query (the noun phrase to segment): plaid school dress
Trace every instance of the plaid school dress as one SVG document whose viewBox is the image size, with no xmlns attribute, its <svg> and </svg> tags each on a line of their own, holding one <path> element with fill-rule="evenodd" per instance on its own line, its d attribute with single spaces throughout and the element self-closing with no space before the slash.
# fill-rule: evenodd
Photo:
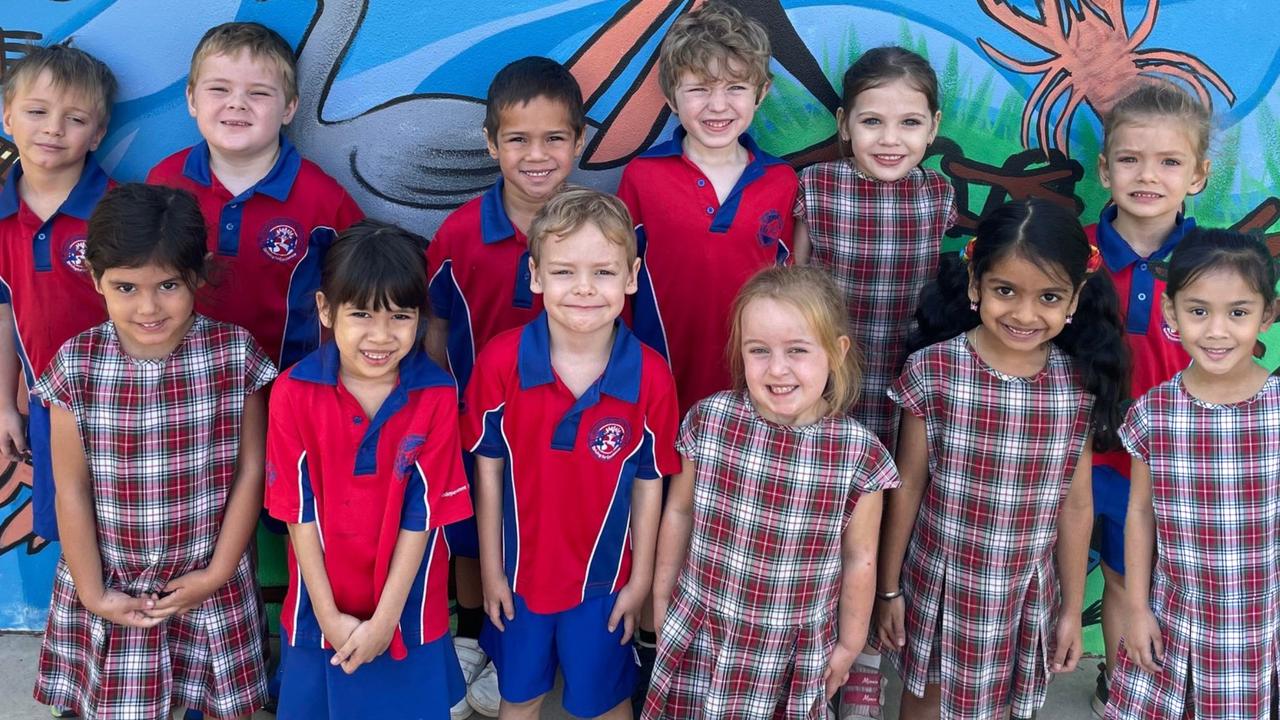
<svg viewBox="0 0 1280 720">
<path fill-rule="evenodd" d="M 842 535 L 861 494 L 898 486 L 897 470 L 884 446 L 862 426 L 847 417 L 826 418 L 805 427 L 778 426 L 759 417 L 745 392 L 721 392 L 699 402 L 685 417 L 676 447 L 695 464 L 693 523 L 687 559 L 681 571 L 662 632 L 643 718 L 742 720 L 750 718 L 821 719 L 825 703 L 822 677 L 837 639 L 837 605 L 840 593 Z"/>
<path fill-rule="evenodd" d="M 812 246 L 811 263 L 828 271 L 847 298 L 852 337 L 864 361 L 863 390 L 851 414 L 893 451 L 896 444 L 900 410 L 885 393 L 901 370 L 907 333 L 912 325 L 921 289 L 935 277 L 942 235 L 955 223 L 954 189 L 943 175 L 917 166 L 902 179 L 888 184 L 869 177 L 844 160 L 815 164 L 801 171 L 795 216 L 805 218 Z"/>
<path fill-rule="evenodd" d="M 1055 564 L 1058 513 L 1088 435 L 1092 396 L 1082 388 L 1067 356 L 1051 343 L 1045 367 L 1033 378 L 1006 375 L 985 364 L 963 334 L 914 353 L 889 393 L 904 409 L 925 420 L 930 475 L 903 564 L 901 585 L 906 601 L 906 647 L 888 652 L 909 691 L 921 697 L 927 684 L 941 684 L 943 718 L 996 718 L 1009 706 L 1014 717 L 1028 717 L 1044 702 L 1049 674 L 1049 658 L 1060 600 Z"/>
<path fill-rule="evenodd" d="M 1164 648 L 1163 671 L 1152 676 L 1131 660 L 1122 649 L 1106 715 L 1107 719 L 1182 719 L 1186 710 L 1200 720 L 1256 719 L 1268 717 L 1280 643 L 1280 377 L 1270 376 L 1255 397 L 1230 405 L 1204 403 L 1186 392 L 1180 373 L 1136 401 L 1119 433 L 1127 450 L 1149 466 L 1155 519 L 1156 553 L 1150 596 L 1151 608 L 1161 628 Z M 1194 707 L 1184 707 L 1190 694 Z"/>
<path fill-rule="evenodd" d="M 138 360 L 124 354 L 112 323 L 106 322 L 67 341 L 32 392 L 75 415 L 92 479 L 95 518 L 105 587 L 136 596 L 160 591 L 171 579 L 206 566 L 212 557 L 235 470 L 245 398 L 275 378 L 275 369 L 246 330 L 198 316 L 179 345 L 166 359 Z M 186 705 L 216 719 L 245 715 L 264 705 L 267 698 L 260 630 L 260 607 L 248 552 L 244 553 L 231 580 L 197 608 L 148 629 L 117 626 L 88 611 L 80 602 L 64 557 L 57 565 L 48 623 L 41 649 L 35 697 L 41 704 L 69 707 L 88 720 L 166 718 L 174 705 Z"/>
</svg>

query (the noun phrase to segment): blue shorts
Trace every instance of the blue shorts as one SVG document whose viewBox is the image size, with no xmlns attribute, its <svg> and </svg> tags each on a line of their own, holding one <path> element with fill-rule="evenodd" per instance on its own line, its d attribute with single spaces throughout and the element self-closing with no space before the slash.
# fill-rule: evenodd
<svg viewBox="0 0 1280 720">
<path fill-rule="evenodd" d="M 1129 480 L 1109 466 L 1099 465 L 1093 467 L 1092 484 L 1097 531 L 1099 539 L 1099 556 L 1106 565 L 1120 575 L 1124 575 L 1124 527 L 1127 513 L 1130 485 Z"/>
<path fill-rule="evenodd" d="M 408 657 L 396 662 L 387 651 L 349 676 L 339 667 L 329 665 L 335 651 L 313 647 L 293 646 L 282 658 L 284 664 L 277 713 L 278 720 L 348 719 L 357 720 L 374 717 L 432 720 L 449 720 L 451 707 L 465 696 L 466 686 L 454 651 L 451 637 L 447 634 L 426 645 L 408 647 Z"/>
<path fill-rule="evenodd" d="M 464 520 L 446 525 L 443 529 L 449 552 L 451 556 L 479 559 L 478 527 L 475 516 L 473 515 Z M 473 507 L 478 507 L 477 499 L 475 494 L 474 473 L 474 456 L 468 452 L 463 452 L 463 463 L 468 482 Z"/>
<path fill-rule="evenodd" d="M 499 631 L 486 617 L 480 640 L 481 645 L 495 663 L 502 699 L 515 703 L 526 702 L 547 693 L 553 688 L 557 666 L 564 677 L 563 707 L 577 717 L 595 717 L 630 699 L 636 683 L 637 663 L 631 643 L 620 644 L 625 628 L 621 621 L 614 632 L 608 632 L 608 621 L 616 599 L 615 593 L 587 600 L 575 607 L 559 613 L 541 614 L 530 611 L 520 595 L 514 595 L 515 618 L 505 621 L 505 631 Z"/>
<path fill-rule="evenodd" d="M 55 508 L 55 491 L 50 448 L 50 411 L 40 398 L 29 396 L 28 407 L 29 416 L 27 428 L 28 444 L 31 453 L 32 475 L 32 529 L 35 534 L 47 540 L 54 541 L 59 540 Z"/>
</svg>

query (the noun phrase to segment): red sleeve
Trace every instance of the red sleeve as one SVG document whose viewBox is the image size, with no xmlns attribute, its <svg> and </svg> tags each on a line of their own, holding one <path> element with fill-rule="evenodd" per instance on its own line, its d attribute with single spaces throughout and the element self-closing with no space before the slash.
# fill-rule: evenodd
<svg viewBox="0 0 1280 720">
<path fill-rule="evenodd" d="M 653 433 L 652 460 L 657 477 L 673 475 L 679 472 L 682 466 L 681 458 L 675 447 L 677 431 L 679 422 L 677 392 L 672 374 L 666 363 L 659 360 L 649 365 L 653 370 L 653 391 L 649 398 L 649 406 L 646 410 L 647 429 Z"/>
<path fill-rule="evenodd" d="M 473 512 L 467 480 L 462 463 L 461 446 L 458 431 L 458 417 L 456 392 L 451 387 L 433 391 L 430 399 L 433 404 L 430 425 L 416 462 L 424 480 L 423 495 L 426 507 L 425 526 L 427 530 L 460 521 L 472 516 Z"/>
<path fill-rule="evenodd" d="M 334 214 L 334 227 L 336 231 L 341 232 L 360 220 L 364 219 L 365 215 L 356 202 L 345 189 L 341 189 L 341 197 Z"/>
<path fill-rule="evenodd" d="M 461 417 L 461 440 L 464 450 L 487 457 L 505 458 L 506 445 L 501 435 L 501 419 L 506 397 L 506 384 L 512 368 L 504 366 L 504 358 L 510 352 L 507 348 L 513 338 L 499 336 L 480 353 L 466 390 Z"/>
<path fill-rule="evenodd" d="M 315 521 L 315 503 L 304 443 L 300 434 L 291 396 L 292 384 L 287 377 L 277 382 L 270 395 L 267 443 L 265 504 L 270 516 L 284 522 L 297 524 Z"/>
<path fill-rule="evenodd" d="M 629 163 L 624 169 L 618 186 L 617 195 L 627 207 L 631 217 L 633 225 L 643 225 L 643 219 L 639 194 L 636 184 L 633 178 L 633 164 Z"/>
</svg>

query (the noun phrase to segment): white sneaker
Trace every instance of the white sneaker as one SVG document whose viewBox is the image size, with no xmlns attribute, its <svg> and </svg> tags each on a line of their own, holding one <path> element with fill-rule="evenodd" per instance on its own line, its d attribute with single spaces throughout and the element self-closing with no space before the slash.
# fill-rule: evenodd
<svg viewBox="0 0 1280 720">
<path fill-rule="evenodd" d="M 469 686 L 466 699 L 471 708 L 477 713 L 489 717 L 498 717 L 501 699 L 494 665 L 491 661 L 483 669 L 475 680 Z"/>
<path fill-rule="evenodd" d="M 465 683 L 469 686 L 478 678 L 489 662 L 486 653 L 480 648 L 477 639 L 454 637 L 453 642 L 455 651 Z M 463 698 L 450 709 L 451 720 L 464 720 L 472 714 L 472 709 L 465 694 Z"/>
</svg>

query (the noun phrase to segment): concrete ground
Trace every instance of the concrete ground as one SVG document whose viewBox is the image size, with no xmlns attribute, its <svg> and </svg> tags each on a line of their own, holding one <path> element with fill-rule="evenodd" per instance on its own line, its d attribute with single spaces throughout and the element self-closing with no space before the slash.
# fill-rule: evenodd
<svg viewBox="0 0 1280 720">
<path fill-rule="evenodd" d="M 0 720 L 46 720 L 49 716 L 48 709 L 37 705 L 30 697 L 37 670 L 39 639 L 37 635 L 0 633 Z M 1047 703 L 1038 714 L 1038 720 L 1093 720 L 1089 700 L 1094 689 L 1097 659 L 1086 659 L 1077 672 L 1057 677 L 1050 687 Z M 891 676 L 886 718 L 894 720 L 898 717 L 897 702 L 901 685 Z M 558 720 L 569 717 L 559 707 L 558 698 L 549 698 L 543 717 Z M 270 720 L 273 716 L 266 713 L 257 713 L 253 720 Z"/>
</svg>

